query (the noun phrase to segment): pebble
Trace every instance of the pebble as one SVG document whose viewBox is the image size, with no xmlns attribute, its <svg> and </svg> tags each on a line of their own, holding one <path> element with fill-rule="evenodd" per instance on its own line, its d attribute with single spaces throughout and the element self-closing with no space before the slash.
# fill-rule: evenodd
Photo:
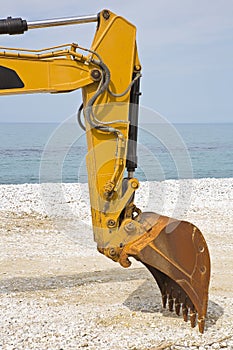
<svg viewBox="0 0 233 350">
<path fill-rule="evenodd" d="M 203 335 L 198 334 L 197 328 L 191 329 L 189 323 L 185 323 L 173 314 L 164 311 L 154 300 L 161 300 L 156 286 L 147 299 L 142 297 L 142 293 L 148 293 L 148 280 L 144 279 L 140 280 L 118 276 L 109 281 L 101 274 L 95 281 L 93 275 L 92 257 L 97 254 L 91 231 L 91 220 L 87 184 L 58 184 L 37 185 L 25 184 L 23 185 L 0 185 L 1 245 L 0 258 L 2 263 L 10 259 L 14 248 L 14 259 L 24 259 L 33 263 L 38 257 L 47 263 L 48 268 L 51 261 L 56 261 L 59 265 L 59 259 L 70 259 L 75 262 L 80 257 L 88 257 L 92 269 L 83 280 L 81 274 L 71 275 L 62 281 L 63 270 L 59 270 L 59 288 L 56 279 L 39 276 L 40 270 L 29 278 L 23 278 L 26 270 L 21 268 L 17 277 L 12 278 L 1 272 L 0 297 L 0 350 L 73 350 L 85 348 L 92 350 L 140 350 L 159 349 L 192 350 L 233 349 L 233 318 L 231 314 L 233 307 L 232 297 L 227 295 L 223 296 L 215 291 L 210 295 L 209 316 L 207 320 L 207 329 Z M 233 198 L 233 179 L 201 179 L 142 183 L 136 195 L 137 204 L 144 210 L 153 210 L 172 216 L 191 219 L 203 227 L 209 235 L 214 231 L 229 237 L 227 247 L 224 246 L 227 255 L 232 248 L 233 202 L 228 200 Z M 123 301 L 116 302 L 116 293 L 120 293 L 120 288 L 125 288 Z M 101 300 L 107 298 L 109 292 L 113 301 L 106 303 Z M 182 205 L 178 205 L 177 195 L 183 198 Z M 187 190 L 187 197 L 182 188 L 192 188 L 191 194 Z M 101 295 L 103 299 L 96 299 L 96 292 Z M 76 279 L 76 283 L 71 284 L 72 278 Z M 31 223 L 26 226 L 27 219 Z"/>
</svg>

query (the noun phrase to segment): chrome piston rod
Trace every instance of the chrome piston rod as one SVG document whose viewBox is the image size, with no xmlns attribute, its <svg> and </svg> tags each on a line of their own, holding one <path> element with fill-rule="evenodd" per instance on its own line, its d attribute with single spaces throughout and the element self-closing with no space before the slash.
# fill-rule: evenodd
<svg viewBox="0 0 233 350">
<path fill-rule="evenodd" d="M 84 23 L 97 22 L 98 20 L 98 15 L 87 15 L 85 16 L 71 17 L 52 19 L 42 20 L 32 21 L 28 21 L 27 24 L 28 29 L 35 29 L 49 27 L 61 26 L 68 25 L 80 24 Z"/>
</svg>

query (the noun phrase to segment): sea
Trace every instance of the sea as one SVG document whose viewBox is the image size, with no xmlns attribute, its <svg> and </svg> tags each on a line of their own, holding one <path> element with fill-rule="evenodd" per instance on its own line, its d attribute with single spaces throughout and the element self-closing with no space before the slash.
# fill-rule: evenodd
<svg viewBox="0 0 233 350">
<path fill-rule="evenodd" d="M 208 124 L 175 124 L 171 125 L 149 124 L 143 124 L 139 127 L 138 146 L 138 165 L 135 175 L 140 181 L 159 181 L 169 179 L 192 178 L 228 178 L 233 177 L 233 123 L 212 123 Z M 87 182 L 87 175 L 85 163 L 85 158 L 87 151 L 85 133 L 71 123 L 67 125 L 52 123 L 0 123 L 0 184 L 15 184 L 49 182 L 63 182 L 68 183 Z"/>
</svg>

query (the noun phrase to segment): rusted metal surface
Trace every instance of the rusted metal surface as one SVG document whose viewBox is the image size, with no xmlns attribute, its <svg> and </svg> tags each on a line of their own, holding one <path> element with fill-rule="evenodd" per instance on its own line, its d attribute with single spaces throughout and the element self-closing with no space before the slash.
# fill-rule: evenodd
<svg viewBox="0 0 233 350">
<path fill-rule="evenodd" d="M 210 259 L 207 245 L 203 236 L 199 229 L 192 224 L 184 221 L 180 221 L 152 213 L 143 213 L 140 221 L 154 222 L 152 228 L 138 239 L 124 247 L 124 254 L 131 256 L 142 262 L 151 273 L 155 279 L 161 292 L 163 307 L 167 305 L 170 311 L 174 309 L 178 316 L 182 312 L 185 322 L 189 317 L 192 328 L 196 326 L 196 319 L 198 319 L 199 332 L 204 333 L 204 327 L 208 301 L 208 291 L 210 275 Z"/>
</svg>

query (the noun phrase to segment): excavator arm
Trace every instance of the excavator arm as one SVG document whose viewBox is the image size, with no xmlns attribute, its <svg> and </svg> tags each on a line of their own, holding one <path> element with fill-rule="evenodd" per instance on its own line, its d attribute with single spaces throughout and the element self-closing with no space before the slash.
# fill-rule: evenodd
<svg viewBox="0 0 233 350">
<path fill-rule="evenodd" d="M 27 22 L 21 18 L 0 20 L 0 34 L 21 34 L 28 29 L 80 23 L 97 22 L 97 27 L 91 48 L 87 49 L 73 43 L 35 51 L 0 47 L 0 95 L 36 93 L 59 93 L 82 89 L 84 118 L 88 152 L 86 158 L 94 238 L 99 252 L 119 263 L 124 267 L 129 267 L 131 263 L 128 257 L 133 257 L 144 264 L 156 280 L 162 295 L 163 306 L 166 307 L 167 299 L 169 308 L 172 312 L 175 303 L 175 311 L 179 315 L 181 307 L 185 322 L 188 318 L 188 310 L 192 328 L 196 323 L 196 314 L 198 314 L 199 331 L 203 332 L 207 309 L 210 272 L 210 260 L 207 245 L 201 232 L 191 223 L 180 221 L 153 213 L 143 213 L 134 203 L 135 193 L 139 186 L 139 181 L 133 176 L 137 166 L 137 137 L 141 68 L 136 45 L 136 28 L 125 19 L 107 10 L 103 10 L 98 15 L 32 22 Z"/>
</svg>

